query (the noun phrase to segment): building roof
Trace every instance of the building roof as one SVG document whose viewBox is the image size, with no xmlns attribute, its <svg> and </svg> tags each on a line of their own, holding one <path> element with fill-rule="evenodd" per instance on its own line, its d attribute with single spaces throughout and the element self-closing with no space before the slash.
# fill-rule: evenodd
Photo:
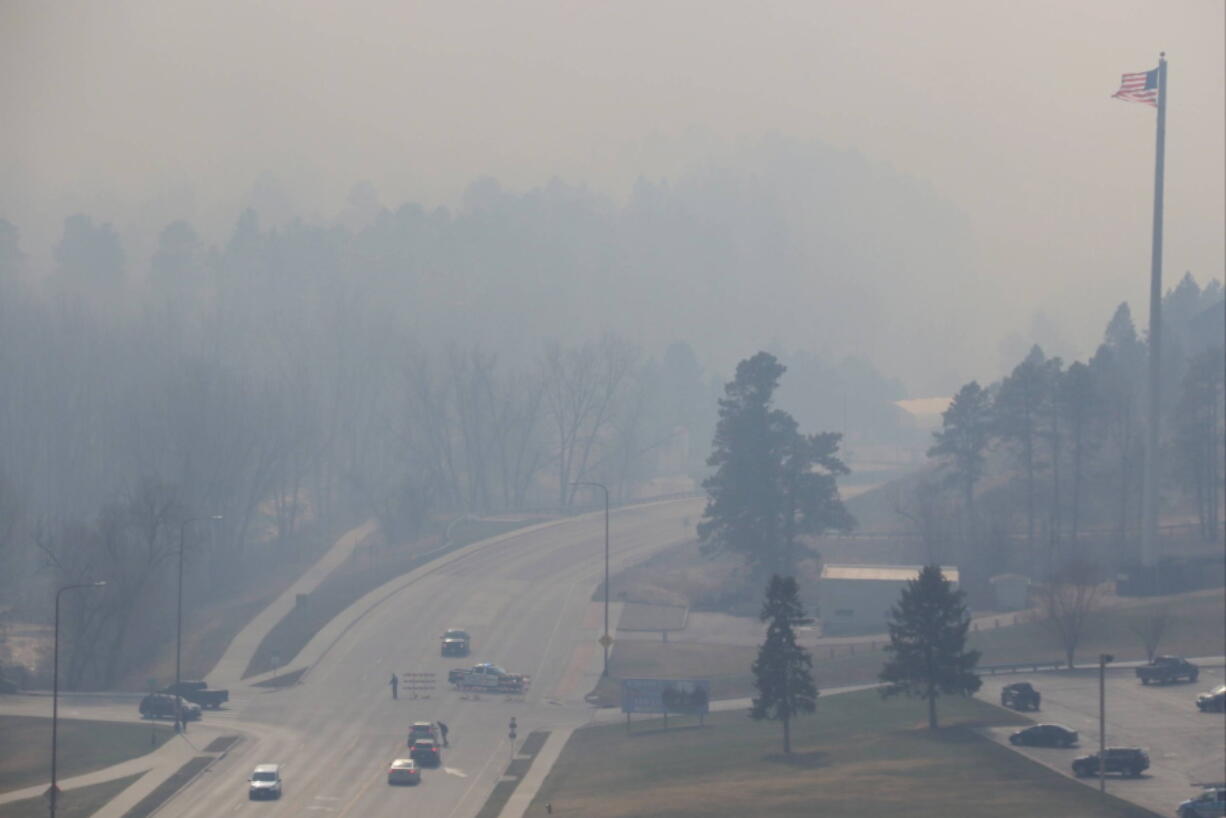
<svg viewBox="0 0 1226 818">
<path fill-rule="evenodd" d="M 844 565 L 824 564 L 822 568 L 821 579 L 838 580 L 869 580 L 899 582 L 911 581 L 917 579 L 923 566 L 909 565 L 887 565 L 877 564 L 855 565 Z M 959 572 L 955 566 L 941 566 L 942 575 L 948 580 L 955 583 L 959 581 Z"/>
</svg>

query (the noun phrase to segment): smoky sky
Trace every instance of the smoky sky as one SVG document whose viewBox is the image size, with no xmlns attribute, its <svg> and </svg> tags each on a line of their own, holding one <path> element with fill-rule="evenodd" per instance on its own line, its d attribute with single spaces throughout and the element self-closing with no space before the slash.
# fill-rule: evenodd
<svg viewBox="0 0 1226 818">
<path fill-rule="evenodd" d="M 524 2 L 250 1 L 9 2 L 0 6 L 0 216 L 17 224 L 35 266 L 46 257 L 64 216 L 81 210 L 125 228 L 190 217 L 210 240 L 221 241 L 253 190 L 273 179 L 296 215 L 327 220 L 342 210 L 355 182 L 370 181 L 384 204 L 456 205 L 475 178 L 494 177 L 508 190 L 526 190 L 557 178 L 624 199 L 640 177 L 663 181 L 706 167 L 735 164 L 749 147 L 778 136 L 850 151 L 925 185 L 966 220 L 964 257 L 989 298 L 965 304 L 977 316 L 968 344 L 993 348 L 1007 332 L 1060 336 L 1067 355 L 1087 355 L 1116 303 L 1129 299 L 1142 317 L 1147 299 L 1154 146 L 1154 110 L 1110 99 L 1121 73 L 1148 70 L 1164 49 L 1170 60 L 1165 261 L 1169 286 L 1188 269 L 1202 280 L 1222 275 L 1225 255 L 1224 8 L 1221 0 L 1049 0 L 902 0 L 726 2 L 528 0 Z"/>
</svg>

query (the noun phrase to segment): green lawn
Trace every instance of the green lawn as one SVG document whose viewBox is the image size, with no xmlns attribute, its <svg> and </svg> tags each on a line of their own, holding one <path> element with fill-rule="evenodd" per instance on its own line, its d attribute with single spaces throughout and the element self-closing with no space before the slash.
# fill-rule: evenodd
<svg viewBox="0 0 1226 818">
<path fill-rule="evenodd" d="M 154 739 L 159 747 L 173 732 L 164 725 L 94 721 L 60 718 L 58 733 L 58 778 L 63 779 L 106 767 L 151 752 Z M 0 793 L 47 782 L 49 778 L 51 727 L 50 718 L 0 715 Z"/>
<path fill-rule="evenodd" d="M 131 776 L 62 792 L 57 803 L 57 818 L 86 818 L 95 814 L 100 808 L 141 777 L 142 772 Z M 43 796 L 32 798 L 0 805 L 0 818 L 46 818 L 48 811 L 48 803 Z"/>
<path fill-rule="evenodd" d="M 636 722 L 630 734 L 622 723 L 576 730 L 527 814 L 544 815 L 550 802 L 553 815 L 607 818 L 650 815 L 662 818 L 741 816 L 852 816 L 903 815 L 916 818 L 1034 818 L 1153 818 L 1153 813 L 1112 798 L 1102 803 L 1097 792 L 1034 763 L 978 735 L 972 727 L 1025 722 L 1016 715 L 975 699 L 941 700 L 942 730 L 927 731 L 924 703 L 914 700 L 882 700 L 875 691 L 835 696 L 819 703 L 819 713 L 800 720 L 793 728 L 793 755 L 782 755 L 778 724 L 753 722 L 743 712 L 710 714 L 705 725 L 661 730 L 659 720 Z"/>
</svg>

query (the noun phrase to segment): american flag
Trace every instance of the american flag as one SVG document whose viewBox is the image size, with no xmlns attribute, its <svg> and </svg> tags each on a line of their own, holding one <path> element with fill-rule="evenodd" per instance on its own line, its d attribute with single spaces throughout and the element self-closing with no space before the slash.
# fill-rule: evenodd
<svg viewBox="0 0 1226 818">
<path fill-rule="evenodd" d="M 1120 88 L 1112 97 L 1128 101 L 1142 103 L 1158 107 L 1158 68 L 1145 72 L 1123 74 Z"/>
</svg>

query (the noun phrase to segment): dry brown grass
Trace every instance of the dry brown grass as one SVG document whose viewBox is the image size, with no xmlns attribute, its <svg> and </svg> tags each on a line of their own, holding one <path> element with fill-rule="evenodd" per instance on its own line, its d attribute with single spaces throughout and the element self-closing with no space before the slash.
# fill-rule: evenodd
<svg viewBox="0 0 1226 818">
<path fill-rule="evenodd" d="M 630 734 L 620 724 L 577 730 L 527 813 L 544 814 L 547 801 L 556 815 L 590 818 L 625 818 L 650 815 L 665 818 L 685 818 L 898 815 L 932 818 L 966 818 L 991 815 L 995 818 L 1091 818 L 1152 816 L 1148 812 L 1113 799 L 1101 804 L 1097 793 L 980 737 L 972 728 L 977 725 L 1021 723 L 1016 715 L 976 700 L 951 699 L 940 702 L 944 728 L 934 732 L 926 729 L 923 704 L 912 700 L 881 700 L 874 691 L 822 700 L 817 714 L 800 719 L 793 728 L 794 754 L 785 757 L 780 751 L 780 730 L 777 724 L 753 722 L 740 712 L 712 714 L 704 727 L 664 731 L 657 722 L 637 723 Z"/>
</svg>

